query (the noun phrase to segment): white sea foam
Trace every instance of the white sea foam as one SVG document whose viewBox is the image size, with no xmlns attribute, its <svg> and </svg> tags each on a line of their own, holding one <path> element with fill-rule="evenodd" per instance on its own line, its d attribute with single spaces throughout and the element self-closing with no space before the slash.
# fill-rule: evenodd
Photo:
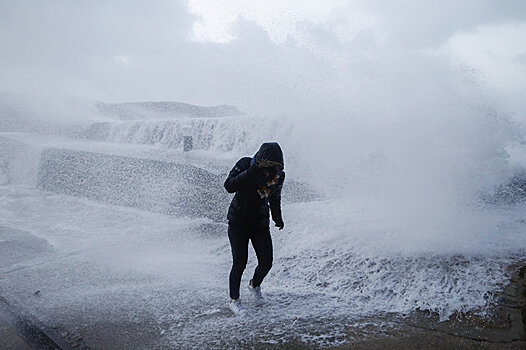
<svg viewBox="0 0 526 350">
<path fill-rule="evenodd" d="M 287 179 L 283 192 L 292 191 L 291 180 L 304 182 L 317 193 L 306 202 L 283 204 L 285 230 L 274 233 L 275 263 L 263 289 L 274 303 L 256 315 L 261 319 L 252 327 L 261 327 L 271 340 L 289 334 L 294 320 L 324 319 L 327 333 L 340 320 L 389 313 L 406 314 L 416 310 L 434 311 L 444 320 L 457 312 L 471 311 L 484 314 L 508 279 L 506 267 L 525 251 L 523 205 L 499 206 L 484 200 L 484 195 L 524 170 L 524 153 L 513 123 L 486 102 L 485 94 L 458 77 L 462 74 L 440 64 L 439 71 L 429 63 L 420 66 L 419 80 L 404 62 L 400 71 L 413 77 L 405 80 L 390 72 L 384 85 L 382 74 L 359 86 L 343 85 L 354 98 L 344 99 L 345 90 L 333 91 L 346 101 L 327 114 L 314 113 L 210 118 L 181 118 L 165 120 L 99 120 L 94 124 L 62 129 L 65 135 L 75 135 L 77 140 L 8 135 L 2 158 L 1 225 L 30 232 L 49 241 L 57 251 L 51 261 L 47 255 L 40 258 L 40 264 L 26 266 L 28 279 L 20 279 L 13 269 L 11 295 L 18 295 L 40 313 L 69 317 L 80 309 L 87 318 L 122 307 L 135 314 L 152 314 L 162 323 L 169 319 L 170 327 L 162 332 L 177 342 L 192 341 L 211 334 L 242 338 L 248 334 L 232 334 L 231 321 L 224 312 L 207 313 L 221 306 L 226 298 L 226 279 L 231 258 L 224 225 L 212 233 L 205 230 L 208 219 L 174 217 L 38 191 L 39 157 L 41 150 L 52 147 L 72 150 L 60 162 L 75 161 L 74 152 L 86 151 L 115 156 L 124 163 L 128 157 L 177 162 L 187 163 L 206 158 L 225 174 L 240 156 L 251 156 L 263 141 L 278 141 L 284 150 Z M 156 183 L 151 188 L 145 180 L 143 189 L 150 201 L 179 185 Z M 107 163 L 103 169 L 92 169 L 103 182 L 120 181 L 118 169 Z M 191 127 L 196 157 L 181 154 L 183 130 Z M 58 171 L 56 189 L 71 183 L 67 173 Z M 24 291 L 36 289 L 47 290 L 40 301 L 31 299 Z M 297 331 L 309 339 L 309 326 Z M 134 191 L 141 199 L 141 191 L 122 188 L 118 191 Z M 389 67 L 380 65 L 379 69 L 387 74 Z M 225 206 L 212 209 L 225 214 Z M 249 270 L 255 266 L 252 254 Z M 215 191 L 225 191 L 219 184 Z"/>
<path fill-rule="evenodd" d="M 502 208 L 482 203 L 480 194 L 505 181 L 522 166 L 519 155 L 510 166 L 507 151 L 516 142 L 507 121 L 460 107 L 443 117 L 435 113 L 433 118 L 400 115 L 396 123 L 385 117 L 346 115 L 315 118 L 248 116 L 243 117 L 132 121 L 107 123 L 108 135 L 104 143 L 89 141 L 46 138 L 45 147 L 61 147 L 134 157 L 171 160 L 166 155 L 181 148 L 181 129 L 192 125 L 198 156 L 218 160 L 218 164 L 233 163 L 241 156 L 252 154 L 261 142 L 275 139 L 283 145 L 288 178 L 305 182 L 318 192 L 320 200 L 284 205 L 285 230 L 274 235 L 276 262 L 266 288 L 286 314 L 302 318 L 324 315 L 361 317 L 386 312 L 405 314 L 417 309 L 435 311 L 444 319 L 455 313 L 469 310 L 484 313 L 506 281 L 506 266 L 526 249 L 522 235 L 525 226 L 520 216 L 521 206 Z M 208 241 L 201 239 L 199 224 L 155 214 L 142 213 L 136 218 L 125 209 L 112 209 L 76 199 L 43 196 L 39 191 L 26 196 L 16 182 L 6 187 L 2 215 L 6 225 L 31 231 L 66 251 L 87 250 L 77 264 L 97 262 L 98 269 L 108 269 L 128 281 L 125 287 L 138 291 L 145 287 L 141 283 L 131 287 L 137 275 L 160 279 L 174 288 L 183 288 L 182 295 L 202 289 L 206 307 L 213 305 L 205 293 L 221 294 L 226 287 L 222 272 L 227 273 L 230 259 L 226 235 Z M 22 179 L 25 186 L 35 187 L 34 177 L 23 175 L 38 172 L 38 162 L 25 162 L 29 153 L 38 155 L 44 141 L 21 135 L 13 138 L 23 145 L 12 157 L 11 177 Z M 82 295 L 94 299 L 104 289 L 88 288 Z M 177 232 L 186 232 L 167 245 L 165 239 Z M 214 281 L 215 286 L 208 290 L 201 281 Z M 207 267 L 208 255 L 215 261 L 213 270 Z M 55 294 L 56 303 L 67 296 Z M 184 162 L 186 158 L 178 156 L 174 158 Z M 161 317 L 164 309 L 157 304 Z M 277 308 L 270 314 L 276 318 Z M 73 297 L 72 304 L 81 302 Z M 182 287 L 183 282 L 194 287 Z M 105 288 L 115 288 L 104 282 Z"/>
</svg>

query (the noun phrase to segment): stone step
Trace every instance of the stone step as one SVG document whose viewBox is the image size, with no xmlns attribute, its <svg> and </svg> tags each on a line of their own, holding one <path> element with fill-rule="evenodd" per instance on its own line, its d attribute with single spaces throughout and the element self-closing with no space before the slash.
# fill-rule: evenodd
<svg viewBox="0 0 526 350">
<path fill-rule="evenodd" d="M 0 180 L 38 187 L 46 191 L 88 198 L 106 203 L 137 208 L 170 215 L 197 217 L 206 217 L 216 222 L 225 222 L 227 209 L 232 195 L 225 191 L 223 184 L 228 172 L 234 161 L 209 158 L 197 153 L 163 149 L 153 146 L 120 144 L 52 137 L 20 133 L 0 133 Z M 283 203 L 306 201 L 316 198 L 315 193 L 303 184 L 288 177 L 283 194 Z"/>
</svg>

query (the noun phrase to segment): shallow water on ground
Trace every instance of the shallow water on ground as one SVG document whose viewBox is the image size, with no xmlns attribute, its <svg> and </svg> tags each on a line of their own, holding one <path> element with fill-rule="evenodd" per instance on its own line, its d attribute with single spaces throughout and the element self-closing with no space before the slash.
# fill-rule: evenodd
<svg viewBox="0 0 526 350">
<path fill-rule="evenodd" d="M 348 339 L 348 329 L 361 327 L 372 333 L 380 332 L 390 318 L 378 315 L 403 315 L 418 309 L 436 312 L 444 318 L 454 312 L 472 310 L 484 314 L 506 281 L 506 268 L 521 251 L 520 246 L 513 252 L 509 246 L 499 254 L 483 247 L 491 242 L 483 242 L 471 251 L 459 248 L 457 253 L 430 254 L 427 250 L 401 251 L 393 244 L 388 251 L 385 245 L 377 244 L 373 250 L 363 233 L 328 232 L 324 235 L 314 235 L 318 228 L 306 218 L 310 212 L 332 204 L 324 202 L 290 204 L 283 209 L 290 219 L 286 230 L 272 232 L 275 248 L 275 264 L 262 287 L 268 302 L 263 308 L 254 306 L 245 287 L 255 266 L 255 255 L 251 249 L 240 295 L 249 309 L 249 316 L 243 319 L 233 317 L 228 308 L 228 275 L 231 259 L 225 225 L 215 224 L 205 218 L 181 218 L 130 208 L 102 204 L 86 199 L 54 194 L 19 186 L 0 186 L 0 249 L 11 252 L 10 256 L 3 254 L 0 263 L 1 295 L 25 308 L 45 322 L 82 332 L 86 342 L 97 338 L 95 330 L 106 324 L 110 328 L 125 324 L 131 325 L 114 338 L 145 339 L 153 345 L 191 346 L 204 345 L 211 347 L 233 344 L 296 342 L 317 345 L 338 345 Z M 370 234 L 381 235 L 382 227 L 373 227 L 355 213 L 357 222 L 354 231 L 369 229 Z M 518 219 L 510 214 L 509 226 Z M 372 322 L 377 325 L 371 329 L 365 327 Z M 507 238 L 510 242 L 514 236 L 511 232 Z"/>
</svg>

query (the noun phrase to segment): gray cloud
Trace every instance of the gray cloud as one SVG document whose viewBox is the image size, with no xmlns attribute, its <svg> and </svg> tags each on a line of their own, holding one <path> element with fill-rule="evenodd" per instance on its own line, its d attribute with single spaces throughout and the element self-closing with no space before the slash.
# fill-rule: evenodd
<svg viewBox="0 0 526 350">
<path fill-rule="evenodd" d="M 404 2 L 405 7 L 399 7 L 388 1 L 356 2 L 340 10 L 334 21 L 345 24 L 347 14 L 357 11 L 371 12 L 380 17 L 381 27 L 389 33 L 391 50 L 379 48 L 375 34 L 370 30 L 361 31 L 349 41 L 341 41 L 330 31 L 331 23 L 316 25 L 303 22 L 299 26 L 310 46 L 291 39 L 283 44 L 275 44 L 257 23 L 239 19 L 233 26 L 234 41 L 226 44 L 192 42 L 187 39 L 196 18 L 189 14 L 183 1 L 134 2 L 133 7 L 126 1 L 57 2 L 53 1 L 0 1 L 0 90 L 19 92 L 63 94 L 107 101 L 176 100 L 206 105 L 228 103 L 249 111 L 296 111 L 300 113 L 319 113 L 345 109 L 370 86 L 371 92 L 382 78 L 396 80 L 404 77 L 394 77 L 392 71 L 404 70 L 406 64 L 400 58 L 405 52 L 391 51 L 394 45 L 401 51 L 411 48 L 432 47 L 438 45 L 453 32 L 485 23 L 523 19 L 525 12 L 521 2 L 471 1 L 444 3 L 414 1 Z"/>
<path fill-rule="evenodd" d="M 497 24 L 512 21 L 526 21 L 526 2 L 519 0 L 502 1 L 490 0 L 435 1 L 428 1 L 410 0 L 401 2 L 385 0 L 356 1 L 343 9 L 343 13 L 352 13 L 353 9 L 357 8 L 361 11 L 370 12 L 380 16 L 384 28 L 389 32 L 391 40 L 396 44 L 407 47 L 427 48 L 442 44 L 448 38 L 459 30 L 468 30 L 480 25 Z"/>
<path fill-rule="evenodd" d="M 526 52 L 524 52 L 519 55 L 515 56 L 513 59 L 514 62 L 519 63 L 526 66 Z"/>
<path fill-rule="evenodd" d="M 0 57 L 2 89 L 39 92 L 54 91 L 58 93 L 85 94 L 91 97 L 109 98 L 122 95 L 119 91 L 131 83 L 136 86 L 142 82 L 133 79 L 138 72 L 131 65 L 129 70 L 114 57 L 127 56 L 131 60 L 141 60 L 145 57 L 160 57 L 171 55 L 177 60 L 178 55 L 177 48 L 185 43 L 187 34 L 191 28 L 193 18 L 189 16 L 183 3 L 170 1 L 156 2 L 154 6 L 147 2 L 135 2 L 132 9 L 127 1 L 60 2 L 52 1 L 29 1 L 11 2 L 5 1 L 1 3 L 0 17 L 0 45 L 3 49 Z M 158 71 L 154 60 L 151 67 L 152 72 Z"/>
</svg>

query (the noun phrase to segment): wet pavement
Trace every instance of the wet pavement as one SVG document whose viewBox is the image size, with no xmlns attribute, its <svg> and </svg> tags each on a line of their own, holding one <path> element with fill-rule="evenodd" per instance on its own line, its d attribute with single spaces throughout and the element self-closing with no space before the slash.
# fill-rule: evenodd
<svg viewBox="0 0 526 350">
<path fill-rule="evenodd" d="M 198 348 L 223 349 L 314 349 L 322 347 L 336 349 L 459 349 L 518 350 L 526 348 L 523 323 L 492 325 L 475 317 L 441 322 L 436 316 L 419 314 L 400 318 L 396 314 L 358 320 L 327 315 L 315 317 L 269 317 L 281 314 L 283 306 L 299 302 L 303 299 L 299 296 L 268 293 L 273 304 L 260 309 L 247 305 L 253 314 L 241 320 L 232 316 L 218 287 L 199 292 L 197 288 L 163 282 L 151 276 L 128 276 L 127 280 L 100 270 L 100 266 L 93 262 L 93 256 L 106 259 L 104 255 L 95 254 L 87 260 L 82 258 L 80 252 L 64 252 L 31 233 L 0 225 L 0 254 L 5 259 L 2 268 L 2 294 L 10 296 L 0 303 L 0 349 L 173 349 L 177 348 L 190 349 Z M 522 294 L 524 277 L 523 268 L 515 278 L 511 288 L 518 297 Z M 510 303 L 511 294 L 507 294 L 507 308 Z M 502 336 L 493 336 L 497 330 Z M 308 295 L 302 302 L 309 302 Z M 518 299 L 514 301 L 517 305 L 522 302 Z M 505 313 L 503 320 L 510 318 Z M 60 281 L 65 284 L 57 286 Z"/>
<path fill-rule="evenodd" d="M 0 349 L 9 350 L 25 350 L 36 349 L 27 342 L 19 335 L 17 331 L 13 329 L 11 325 L 5 321 L 1 314 L 0 317 Z"/>
</svg>

